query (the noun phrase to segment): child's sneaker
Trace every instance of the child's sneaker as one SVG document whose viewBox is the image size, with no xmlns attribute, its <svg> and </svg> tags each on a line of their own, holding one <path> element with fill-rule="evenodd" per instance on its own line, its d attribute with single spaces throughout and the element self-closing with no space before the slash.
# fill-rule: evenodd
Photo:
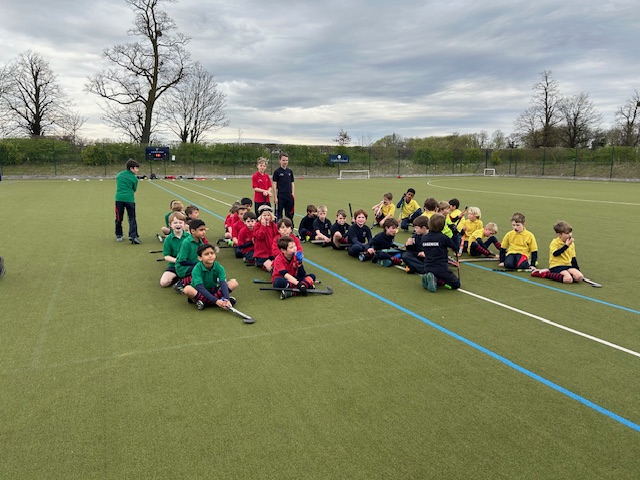
<svg viewBox="0 0 640 480">
<path fill-rule="evenodd" d="M 367 260 L 366 256 L 367 255 L 363 252 L 359 254 L 359 257 L 358 257 L 361 262 L 363 262 Z"/>
<path fill-rule="evenodd" d="M 286 290 L 282 290 L 280 295 L 280 299 L 283 300 L 294 296 L 294 292 L 293 292 Z"/>
<path fill-rule="evenodd" d="M 229 300 L 232 306 L 236 306 L 235 305 L 237 301 L 236 298 L 232 296 L 231 297 L 230 295 Z"/>
<path fill-rule="evenodd" d="M 422 276 L 422 286 L 426 289 L 433 293 L 437 292 L 436 291 L 436 280 L 434 275 L 430 272 L 428 272 L 428 273 Z"/>
<path fill-rule="evenodd" d="M 123 240 L 123 236 L 119 235 L 121 236 L 116 236 L 116 241 L 118 242 L 122 242 Z"/>
<path fill-rule="evenodd" d="M 159 241 L 159 242 L 163 243 L 164 238 L 159 234 L 156 235 Z"/>
<path fill-rule="evenodd" d="M 392 261 L 388 259 L 384 259 L 382 260 L 378 260 L 376 263 L 381 266 L 385 267 L 389 267 L 392 265 Z"/>
<path fill-rule="evenodd" d="M 202 310 L 205 308 L 205 304 L 200 300 L 199 299 L 196 303 L 196 305 L 197 309 L 201 311 Z"/>
<path fill-rule="evenodd" d="M 183 294 L 184 292 L 184 285 L 182 281 L 179 281 L 173 285 L 173 289 L 178 293 Z"/>
</svg>

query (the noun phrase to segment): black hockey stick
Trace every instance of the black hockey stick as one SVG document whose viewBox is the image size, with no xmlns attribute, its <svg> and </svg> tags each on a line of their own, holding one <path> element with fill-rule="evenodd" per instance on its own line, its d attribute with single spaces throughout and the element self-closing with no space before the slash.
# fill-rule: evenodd
<svg viewBox="0 0 640 480">
<path fill-rule="evenodd" d="M 157 253 L 163 253 L 163 250 L 150 250 L 149 252 L 150 254 Z"/>
<path fill-rule="evenodd" d="M 328 286 L 325 290 L 319 289 L 307 289 L 307 294 L 311 294 L 332 295 L 333 291 L 332 287 Z M 299 293 L 302 290 L 295 288 L 285 288 L 265 287 L 261 287 L 260 290 L 281 291 L 287 291 Z"/>
<path fill-rule="evenodd" d="M 253 283 L 258 284 L 270 284 L 273 283 L 269 280 L 265 280 L 257 278 L 253 278 Z M 315 280 L 314 284 L 318 284 L 323 283 L 319 280 Z"/>
<path fill-rule="evenodd" d="M 352 207 L 351 203 L 347 204 L 349 205 L 350 218 L 353 219 L 353 214 Z"/>
</svg>

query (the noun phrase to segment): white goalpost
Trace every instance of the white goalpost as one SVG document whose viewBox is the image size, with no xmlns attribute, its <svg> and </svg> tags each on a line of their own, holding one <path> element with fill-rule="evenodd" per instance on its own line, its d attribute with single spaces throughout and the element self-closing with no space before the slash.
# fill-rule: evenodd
<svg viewBox="0 0 640 480">
<path fill-rule="evenodd" d="M 340 170 L 338 179 L 370 179 L 370 170 Z"/>
<path fill-rule="evenodd" d="M 484 171 L 484 176 L 496 176 L 496 172 L 495 168 L 485 168 Z"/>
</svg>

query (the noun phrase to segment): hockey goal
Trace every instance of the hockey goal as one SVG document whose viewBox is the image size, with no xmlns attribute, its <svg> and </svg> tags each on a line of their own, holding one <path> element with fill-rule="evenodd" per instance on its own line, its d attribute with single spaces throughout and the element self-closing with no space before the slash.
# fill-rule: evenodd
<svg viewBox="0 0 640 480">
<path fill-rule="evenodd" d="M 493 168 L 485 168 L 484 171 L 484 176 L 496 176 L 496 170 Z"/>
<path fill-rule="evenodd" d="M 338 179 L 370 179 L 370 170 L 340 170 L 340 173 Z"/>
</svg>

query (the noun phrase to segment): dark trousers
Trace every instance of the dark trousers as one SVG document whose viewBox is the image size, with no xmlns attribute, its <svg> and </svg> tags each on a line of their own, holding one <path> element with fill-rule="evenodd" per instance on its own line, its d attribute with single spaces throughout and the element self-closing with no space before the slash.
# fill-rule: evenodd
<svg viewBox="0 0 640 480">
<path fill-rule="evenodd" d="M 278 197 L 278 201 L 277 205 L 276 214 L 277 219 L 281 219 L 285 216 L 293 221 L 294 219 L 294 198 L 290 197 Z"/>
<path fill-rule="evenodd" d="M 116 236 L 123 236 L 123 229 L 122 224 L 125 210 L 126 210 L 129 224 L 129 238 L 137 238 L 138 236 L 136 216 L 135 207 L 135 203 L 131 202 L 125 202 L 115 201 L 115 212 L 116 216 L 115 221 L 115 232 Z"/>
</svg>

